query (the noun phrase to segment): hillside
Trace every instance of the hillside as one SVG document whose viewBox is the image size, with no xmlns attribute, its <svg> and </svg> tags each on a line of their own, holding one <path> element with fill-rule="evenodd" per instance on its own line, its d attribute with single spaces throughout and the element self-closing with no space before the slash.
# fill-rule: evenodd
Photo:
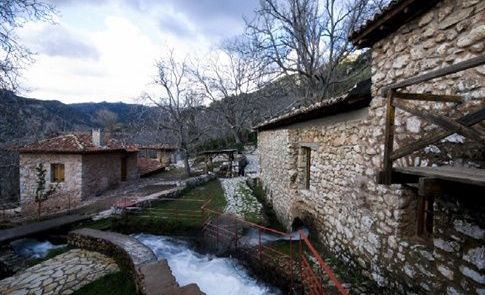
<svg viewBox="0 0 485 295">
<path fill-rule="evenodd" d="M 52 136 L 62 132 L 81 131 L 101 127 L 103 122 L 99 120 L 98 115 L 100 110 L 107 110 L 115 116 L 116 122 L 125 123 L 131 123 L 135 118 L 133 111 L 136 105 L 130 105 L 122 103 L 109 103 L 105 102 L 99 103 L 65 104 L 55 100 L 49 101 L 40 100 L 18 96 L 8 91 L 0 91 L 0 145 L 8 145 L 17 144 L 34 141 L 42 138 Z"/>
<path fill-rule="evenodd" d="M 81 103 L 69 104 L 69 106 L 81 112 L 88 117 L 91 122 L 95 123 L 99 123 L 97 117 L 100 110 L 106 110 L 116 115 L 119 123 L 128 123 L 132 122 L 137 119 L 137 112 L 142 105 L 129 104 L 118 102 L 114 103 L 102 102 L 100 103 Z"/>
</svg>

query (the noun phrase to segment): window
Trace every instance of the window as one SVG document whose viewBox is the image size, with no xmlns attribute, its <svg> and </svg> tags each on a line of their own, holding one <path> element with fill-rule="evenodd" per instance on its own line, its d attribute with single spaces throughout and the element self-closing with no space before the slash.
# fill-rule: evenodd
<svg viewBox="0 0 485 295">
<path fill-rule="evenodd" d="M 434 196 L 418 196 L 418 205 L 417 236 L 429 238 L 433 232 L 433 220 L 434 212 L 433 214 Z"/>
<path fill-rule="evenodd" d="M 65 180 L 64 165 L 65 164 L 61 164 L 55 163 L 57 164 L 51 164 L 51 182 L 62 182 Z"/>
<path fill-rule="evenodd" d="M 302 147 L 303 173 L 303 184 L 305 189 L 309 189 L 310 187 L 310 177 L 311 157 L 311 148 L 307 147 Z"/>
</svg>

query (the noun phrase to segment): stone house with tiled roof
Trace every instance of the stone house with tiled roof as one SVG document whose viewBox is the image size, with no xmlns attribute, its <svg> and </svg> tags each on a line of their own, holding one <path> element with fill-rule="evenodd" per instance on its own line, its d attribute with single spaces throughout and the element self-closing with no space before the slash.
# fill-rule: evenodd
<svg viewBox="0 0 485 295">
<path fill-rule="evenodd" d="M 279 219 L 290 228 L 293 223 L 305 223 L 311 227 L 321 243 L 347 265 L 348 269 L 372 279 L 388 294 L 485 294 L 485 156 L 484 140 L 485 136 L 485 69 L 485 2 L 476 0 L 396 0 L 350 36 L 350 40 L 359 48 L 372 47 L 372 78 L 371 95 L 347 95 L 322 102 L 262 123 L 257 126 L 260 157 L 260 181 Z"/>
<path fill-rule="evenodd" d="M 70 134 L 44 140 L 18 148 L 20 159 L 20 199 L 23 215 L 28 215 L 33 213 L 37 206 L 34 200 L 37 178 L 35 169 L 41 162 L 46 170 L 46 185 L 58 186 L 55 194 L 42 204 L 42 213 L 52 213 L 76 208 L 87 198 L 98 194 L 124 181 L 138 178 L 137 159 L 138 148 L 130 146 L 125 146 L 115 142 L 106 137 L 98 130 L 93 130 L 92 134 Z"/>
</svg>

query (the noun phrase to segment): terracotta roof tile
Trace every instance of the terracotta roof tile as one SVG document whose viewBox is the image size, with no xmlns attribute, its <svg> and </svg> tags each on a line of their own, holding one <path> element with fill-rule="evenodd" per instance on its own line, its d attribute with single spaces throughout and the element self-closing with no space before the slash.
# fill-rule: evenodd
<svg viewBox="0 0 485 295">
<path fill-rule="evenodd" d="M 140 174 L 142 176 L 155 172 L 156 172 L 166 167 L 166 166 L 161 163 L 157 159 L 137 158 L 137 167 Z"/>
<path fill-rule="evenodd" d="M 370 91 L 371 83 L 370 79 L 366 79 L 361 81 L 348 92 L 341 96 L 328 99 L 311 105 L 307 107 L 294 110 L 287 113 L 281 116 L 267 120 L 253 127 L 256 130 L 266 130 L 289 125 L 310 120 L 348 111 L 353 110 L 367 106 L 372 99 Z"/>
<path fill-rule="evenodd" d="M 371 46 L 376 42 L 390 34 L 406 23 L 430 9 L 441 0 L 391 0 L 389 4 L 349 35 L 348 39 L 357 47 L 362 48 Z"/>
<path fill-rule="evenodd" d="M 45 152 L 48 153 L 85 153 L 96 152 L 119 151 L 135 152 L 139 150 L 135 146 L 123 145 L 105 136 L 104 141 L 106 144 L 102 146 L 97 146 L 93 144 L 92 138 L 91 134 L 83 133 L 77 133 L 73 134 L 68 134 L 53 138 L 47 139 L 27 145 L 18 148 L 18 151 L 28 153 L 28 152 L 37 153 Z"/>
</svg>

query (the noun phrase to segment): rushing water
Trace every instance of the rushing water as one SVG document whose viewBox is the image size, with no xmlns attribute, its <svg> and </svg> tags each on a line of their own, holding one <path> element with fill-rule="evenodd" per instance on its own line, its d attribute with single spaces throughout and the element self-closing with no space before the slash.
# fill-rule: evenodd
<svg viewBox="0 0 485 295">
<path fill-rule="evenodd" d="M 309 229 L 305 227 L 302 227 L 297 230 L 291 233 L 287 236 L 283 236 L 275 233 L 269 232 L 265 232 L 261 231 L 256 228 L 248 228 L 244 231 L 244 235 L 241 239 L 242 244 L 254 246 L 259 244 L 260 242 L 264 244 L 271 243 L 276 241 L 287 240 L 298 241 L 304 237 L 309 237 Z"/>
<path fill-rule="evenodd" d="M 17 240 L 11 242 L 10 245 L 16 254 L 23 257 L 28 258 L 42 258 L 46 256 L 48 252 L 52 249 L 61 248 L 66 245 L 55 245 L 47 241 L 39 241 L 35 239 L 29 238 L 25 238 Z"/>
<path fill-rule="evenodd" d="M 192 250 L 189 243 L 183 240 L 169 237 L 144 234 L 137 234 L 134 237 L 147 246 L 154 252 L 159 259 L 167 259 L 173 274 L 176 278 L 177 282 L 182 286 L 192 283 L 196 283 L 202 291 L 209 295 L 235 295 L 282 294 L 279 290 L 261 283 L 249 276 L 246 270 L 234 260 L 229 258 L 221 258 L 206 254 L 200 254 Z"/>
</svg>

